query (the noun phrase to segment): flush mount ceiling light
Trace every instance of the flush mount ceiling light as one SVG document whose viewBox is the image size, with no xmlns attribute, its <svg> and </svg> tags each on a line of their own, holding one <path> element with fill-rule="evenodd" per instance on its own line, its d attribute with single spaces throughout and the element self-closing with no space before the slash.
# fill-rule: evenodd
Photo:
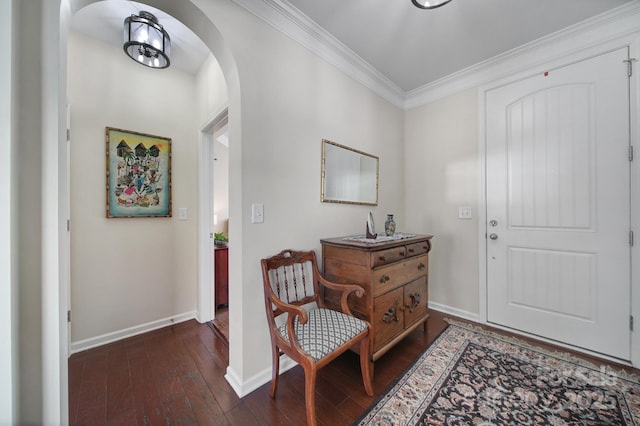
<svg viewBox="0 0 640 426">
<path fill-rule="evenodd" d="M 412 0 L 412 3 L 417 7 L 423 9 L 434 9 L 443 6 L 453 0 Z"/>
<path fill-rule="evenodd" d="M 127 55 L 135 61 L 148 67 L 161 69 L 166 68 L 170 65 L 170 39 L 169 35 L 159 23 L 156 17 L 149 12 L 141 11 L 138 15 L 131 15 L 124 20 L 124 50 Z"/>
</svg>

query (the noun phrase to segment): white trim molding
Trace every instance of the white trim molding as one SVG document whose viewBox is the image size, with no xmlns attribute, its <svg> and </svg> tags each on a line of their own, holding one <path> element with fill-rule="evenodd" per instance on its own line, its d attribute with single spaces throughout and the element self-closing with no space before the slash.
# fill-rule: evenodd
<svg viewBox="0 0 640 426">
<path fill-rule="evenodd" d="M 213 320 L 215 316 L 214 296 L 215 288 L 214 279 L 215 267 L 212 254 L 212 225 L 210 221 L 213 216 L 212 210 L 214 183 L 211 177 L 213 173 L 212 157 L 213 153 L 214 130 L 215 126 L 228 117 L 228 106 L 225 106 L 201 127 L 198 149 L 198 257 L 198 307 L 196 319 L 201 323 Z"/>
<path fill-rule="evenodd" d="M 429 309 L 431 309 L 460 318 L 477 323 L 481 323 L 478 314 L 466 311 L 453 307 L 435 302 L 429 300 L 428 305 Z"/>
<path fill-rule="evenodd" d="M 242 398 L 267 383 L 271 381 L 272 375 L 272 369 L 271 367 L 264 369 L 257 374 L 243 381 L 237 373 L 229 366 L 224 377 L 239 397 Z M 286 355 L 280 355 L 279 375 L 281 375 L 298 364 L 292 360 Z"/>
<path fill-rule="evenodd" d="M 403 108 L 406 92 L 323 28 L 285 0 L 265 0 L 261 1 L 249 0 L 233 0 L 233 1 L 286 35 L 298 43 L 368 88 L 397 107 Z"/>
<path fill-rule="evenodd" d="M 411 91 L 407 92 L 404 106 L 405 110 L 412 109 L 456 93 L 496 81 L 555 60 L 562 60 L 567 56 L 586 49 L 591 49 L 605 42 L 624 37 L 640 30 L 640 1 L 634 1 L 531 42 L 501 54 Z"/>
<path fill-rule="evenodd" d="M 124 339 L 165 327 L 173 325 L 196 318 L 196 312 L 192 311 L 165 318 L 128 328 L 71 343 L 71 354 L 86 350 Z"/>
<path fill-rule="evenodd" d="M 630 143 L 636 153 L 636 159 L 631 164 L 631 228 L 638 236 L 640 231 L 640 219 L 639 215 L 640 209 L 640 163 L 638 155 L 640 149 L 640 62 L 634 62 L 633 67 L 633 73 L 630 79 Z M 631 333 L 631 362 L 637 368 L 640 364 L 640 251 L 637 243 L 632 249 L 631 260 L 632 264 L 631 301 L 631 314 L 636 324 Z M 630 57 L 640 60 L 640 32 L 630 44 Z"/>
<path fill-rule="evenodd" d="M 514 72 L 520 72 L 553 58 L 561 58 L 565 55 L 581 49 L 592 47 L 602 42 L 630 34 L 640 28 L 640 1 L 636 0 L 503 53 L 410 91 L 405 91 L 324 29 L 293 6 L 286 0 L 232 0 L 236 3 L 356 80 L 389 102 L 405 110 L 413 109 L 450 95 L 505 77 Z"/>
</svg>

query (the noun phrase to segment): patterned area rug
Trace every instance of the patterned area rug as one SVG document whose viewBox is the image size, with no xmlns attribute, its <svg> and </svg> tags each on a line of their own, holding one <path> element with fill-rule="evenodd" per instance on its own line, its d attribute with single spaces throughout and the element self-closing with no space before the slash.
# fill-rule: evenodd
<svg viewBox="0 0 640 426">
<path fill-rule="evenodd" d="M 615 371 L 605 366 L 599 367 L 565 353 L 553 352 L 533 346 L 519 339 L 511 338 L 469 324 L 448 321 L 450 325 L 400 378 L 355 424 L 362 425 L 617 425 L 640 425 L 640 378 L 622 371 Z"/>
</svg>

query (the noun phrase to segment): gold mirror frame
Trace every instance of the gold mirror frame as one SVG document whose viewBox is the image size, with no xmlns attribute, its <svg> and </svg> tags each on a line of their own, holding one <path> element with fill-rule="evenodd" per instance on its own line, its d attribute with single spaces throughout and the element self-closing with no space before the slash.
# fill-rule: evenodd
<svg viewBox="0 0 640 426">
<path fill-rule="evenodd" d="M 334 203 L 378 206 L 379 157 L 336 143 L 323 138 L 322 143 L 321 192 L 321 202 Z"/>
</svg>

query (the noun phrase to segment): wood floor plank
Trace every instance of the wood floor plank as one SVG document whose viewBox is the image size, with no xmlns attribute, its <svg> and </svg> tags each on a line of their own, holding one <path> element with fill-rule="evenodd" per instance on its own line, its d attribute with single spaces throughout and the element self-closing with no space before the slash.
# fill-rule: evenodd
<svg viewBox="0 0 640 426">
<path fill-rule="evenodd" d="M 263 386 L 259 388 L 243 398 L 244 403 L 258 420 L 258 424 L 265 425 L 278 425 L 287 426 L 285 425 L 298 426 L 290 420 L 286 413 L 282 411 L 277 403 L 274 399 L 270 398 L 268 389 Z"/>
<path fill-rule="evenodd" d="M 224 414 L 229 425 L 255 425 L 259 424 L 259 422 L 250 409 L 242 402 Z"/>
<path fill-rule="evenodd" d="M 79 403 L 79 397 L 81 388 L 81 384 L 85 363 L 84 352 L 76 356 L 70 357 L 68 365 L 69 365 L 69 408 L 70 422 L 71 424 L 75 423 L 78 411 Z"/>
<path fill-rule="evenodd" d="M 133 412 L 134 403 L 129 371 L 127 352 L 124 344 L 113 348 L 107 355 L 107 394 L 106 398 L 107 402 L 107 423 L 110 424 L 112 419 L 121 418 L 123 413 Z"/>
<path fill-rule="evenodd" d="M 76 417 L 76 424 L 81 425 L 102 425 L 106 424 L 106 411 L 107 407 L 106 392 L 107 388 L 106 359 L 106 352 L 91 353 L 87 355 L 78 394 L 78 407 Z"/>
</svg>

